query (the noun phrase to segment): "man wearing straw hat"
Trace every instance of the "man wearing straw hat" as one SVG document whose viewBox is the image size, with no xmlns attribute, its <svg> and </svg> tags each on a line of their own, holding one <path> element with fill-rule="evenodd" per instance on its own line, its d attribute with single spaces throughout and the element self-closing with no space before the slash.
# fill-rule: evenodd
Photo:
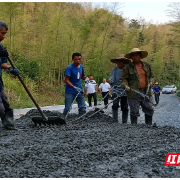
<svg viewBox="0 0 180 180">
<path fill-rule="evenodd" d="M 130 110 L 131 124 L 137 124 L 137 117 L 140 117 L 139 110 L 141 104 L 142 110 L 145 114 L 145 123 L 151 125 L 152 125 L 152 117 L 154 112 L 151 101 L 149 99 L 145 99 L 141 96 L 135 92 L 131 91 L 131 88 L 135 90 L 140 92 L 140 93 L 145 95 L 148 93 L 148 96 L 151 96 L 151 92 L 150 88 L 148 92 L 147 91 L 146 93 L 148 84 L 153 85 L 153 72 L 150 65 L 147 63 L 140 60 L 148 56 L 148 52 L 144 51 L 145 50 L 140 50 L 137 48 L 133 48 L 130 53 L 126 54 L 125 57 L 133 60 L 133 62 L 127 65 L 124 69 L 122 74 L 120 78 L 121 85 L 127 90 L 128 104 L 129 102 Z"/>
<path fill-rule="evenodd" d="M 112 88 L 111 89 L 112 99 L 116 98 L 124 89 L 121 85 L 120 82 L 120 78 L 124 68 L 126 64 L 128 64 L 132 61 L 126 58 L 125 58 L 124 54 L 120 54 L 116 59 L 111 59 L 110 61 L 117 64 L 117 68 L 116 66 L 111 72 L 110 78 L 109 79 L 109 83 L 110 83 Z M 122 123 L 127 123 L 128 115 L 128 109 L 127 96 L 125 92 L 121 97 L 113 101 L 112 111 L 113 115 L 113 118 L 114 122 L 118 122 L 118 116 L 119 100 L 121 104 L 122 118 Z"/>
</svg>

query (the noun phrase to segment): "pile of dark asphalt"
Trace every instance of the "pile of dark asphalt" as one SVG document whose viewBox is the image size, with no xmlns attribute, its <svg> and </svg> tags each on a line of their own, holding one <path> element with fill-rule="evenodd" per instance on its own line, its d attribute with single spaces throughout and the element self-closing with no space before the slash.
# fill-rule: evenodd
<svg viewBox="0 0 180 180">
<path fill-rule="evenodd" d="M 106 114 L 101 112 L 88 119 L 81 121 L 74 122 L 77 117 L 77 114 L 70 114 L 66 121 L 66 125 L 57 126 L 55 125 L 50 126 L 38 125 L 35 128 L 31 118 L 33 116 L 38 116 L 37 110 L 32 110 L 14 122 L 18 130 L 7 130 L 0 128 L 0 174 L 1 178 L 68 178 L 104 178 L 108 177 L 130 178 L 134 177 L 139 178 L 175 178 L 180 177 L 180 170 L 175 166 L 164 165 L 167 153 L 180 153 L 180 129 L 172 126 L 159 126 L 155 127 L 142 124 L 135 125 L 118 123 L 114 123 L 112 118 Z M 62 115 L 60 112 L 43 111 L 47 116 Z"/>
</svg>

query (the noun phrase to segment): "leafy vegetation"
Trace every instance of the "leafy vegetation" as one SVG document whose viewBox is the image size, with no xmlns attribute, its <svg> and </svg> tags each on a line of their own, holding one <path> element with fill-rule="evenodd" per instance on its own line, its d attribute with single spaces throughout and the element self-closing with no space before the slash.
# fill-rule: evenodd
<svg viewBox="0 0 180 180">
<path fill-rule="evenodd" d="M 21 74 L 40 105 L 64 104 L 64 73 L 67 66 L 72 63 L 71 56 L 73 52 L 81 52 L 83 60 L 82 63 L 85 69 L 85 74 L 88 75 L 92 74 L 99 85 L 104 77 L 108 79 L 111 71 L 116 66 L 109 60 L 115 58 L 121 53 L 125 54 L 130 52 L 132 48 L 136 47 L 148 51 L 148 57 L 142 60 L 151 64 L 155 73 L 155 81 L 159 82 L 161 87 L 167 84 L 180 84 L 180 73 L 179 69 L 180 63 L 179 37 L 180 33 L 179 28 L 180 17 L 178 15 L 178 11 L 179 3 L 172 3 L 169 9 L 169 14 L 173 16 L 176 21 L 168 24 L 159 24 L 155 25 L 140 19 L 134 19 L 128 20 L 124 18 L 116 13 L 117 3 L 109 9 L 92 8 L 91 4 L 58 2 L 0 2 L 0 14 L 1 20 L 5 21 L 9 26 L 7 36 L 3 43 L 7 48 L 15 65 L 21 72 Z M 33 105 L 18 81 L 5 73 L 4 77 L 5 89 L 9 96 L 11 104 L 13 108 L 30 107 Z"/>
</svg>

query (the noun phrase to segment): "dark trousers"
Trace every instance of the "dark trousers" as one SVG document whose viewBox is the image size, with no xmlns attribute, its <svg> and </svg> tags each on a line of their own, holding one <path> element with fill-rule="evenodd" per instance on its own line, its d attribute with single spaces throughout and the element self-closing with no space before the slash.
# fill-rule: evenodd
<svg viewBox="0 0 180 180">
<path fill-rule="evenodd" d="M 156 103 L 157 105 L 159 102 L 159 98 L 160 94 L 154 94 Z"/>
<path fill-rule="evenodd" d="M 154 110 L 152 106 L 152 102 L 148 99 L 143 100 L 145 99 L 142 96 L 138 95 L 137 98 L 128 98 L 128 102 L 130 107 L 130 113 L 132 116 L 139 117 L 140 115 L 139 110 L 140 106 L 142 107 L 142 111 L 147 115 L 149 116 L 153 116 Z M 143 90 L 139 90 L 140 92 L 141 93 L 145 95 L 146 93 L 147 92 Z"/>
<path fill-rule="evenodd" d="M 3 90 L 1 91 L 0 92 L 0 116 L 1 116 L 6 112 L 12 110 L 10 107 L 7 97 L 7 96 L 4 92 L 4 90 Z"/>
<path fill-rule="evenodd" d="M 109 94 L 107 95 L 107 93 L 109 93 L 109 91 L 108 92 L 102 92 L 102 96 L 104 98 L 104 105 L 107 105 L 108 104 Z M 106 97 L 105 96 L 106 96 Z M 105 97 L 105 98 L 104 97 Z"/>
<path fill-rule="evenodd" d="M 113 104 L 112 109 L 118 109 L 119 107 L 119 101 L 121 105 L 121 111 L 126 112 L 128 111 L 128 107 L 127 96 L 123 96 L 121 97 L 120 97 L 113 101 Z M 116 94 L 112 94 L 112 100 L 118 96 Z"/>
<path fill-rule="evenodd" d="M 98 105 L 97 104 L 97 94 L 95 93 L 90 93 L 92 94 L 88 94 L 88 101 L 90 107 L 91 105 L 91 101 L 93 96 L 94 102 L 94 106 Z"/>
</svg>

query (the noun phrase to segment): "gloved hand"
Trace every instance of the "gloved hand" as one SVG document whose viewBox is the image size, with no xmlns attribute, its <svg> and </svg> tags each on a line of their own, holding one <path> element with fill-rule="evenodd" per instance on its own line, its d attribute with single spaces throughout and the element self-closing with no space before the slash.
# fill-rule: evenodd
<svg viewBox="0 0 180 180">
<path fill-rule="evenodd" d="M 77 90 L 79 92 L 80 91 L 81 93 L 82 89 L 81 88 L 74 86 L 73 88 Z"/>
<path fill-rule="evenodd" d="M 21 72 L 17 69 L 15 69 L 11 67 L 8 68 L 10 73 L 13 75 L 18 76 L 20 73 Z"/>
<path fill-rule="evenodd" d="M 9 55 L 7 51 L 8 50 L 0 50 L 0 57 L 8 57 Z"/>
</svg>

